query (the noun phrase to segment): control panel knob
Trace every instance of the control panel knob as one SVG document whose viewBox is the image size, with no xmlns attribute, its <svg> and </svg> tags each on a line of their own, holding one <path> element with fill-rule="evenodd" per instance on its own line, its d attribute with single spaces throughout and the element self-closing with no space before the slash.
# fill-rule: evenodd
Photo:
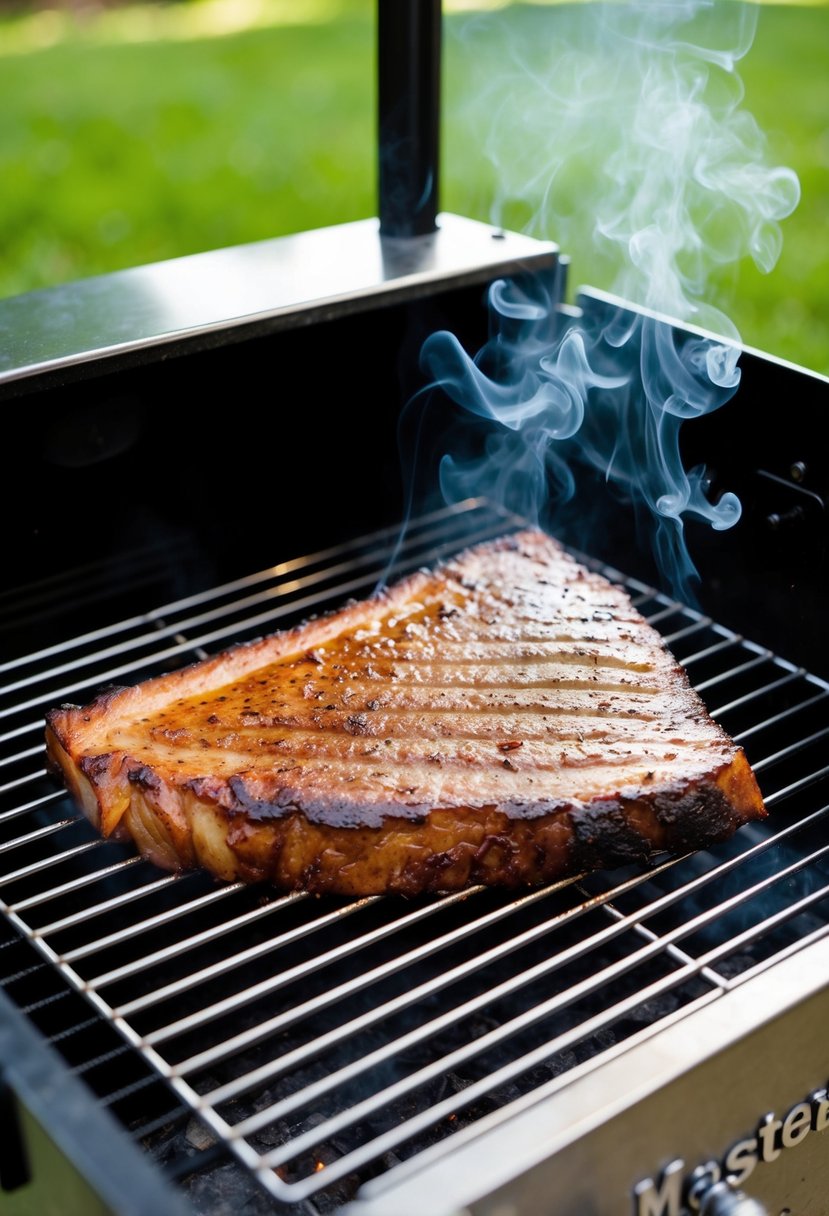
<svg viewBox="0 0 829 1216">
<path fill-rule="evenodd" d="M 726 1180 L 722 1180 L 709 1187 L 700 1198 L 699 1216 L 769 1216 L 766 1208 L 759 1202 L 743 1193 Z"/>
</svg>

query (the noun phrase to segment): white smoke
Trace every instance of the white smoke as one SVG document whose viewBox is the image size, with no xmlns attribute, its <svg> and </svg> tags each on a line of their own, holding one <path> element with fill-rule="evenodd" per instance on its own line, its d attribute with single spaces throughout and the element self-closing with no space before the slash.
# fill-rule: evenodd
<svg viewBox="0 0 829 1216">
<path fill-rule="evenodd" d="M 780 221 L 798 205 L 800 183 L 792 170 L 769 164 L 766 138 L 746 109 L 737 65 L 753 43 L 758 6 L 734 0 L 646 0 L 640 3 L 596 3 L 511 9 L 466 20 L 461 28 L 465 58 L 475 64 L 479 87 L 466 87 L 475 100 L 471 144 L 492 163 L 492 221 L 510 228 L 521 214 L 525 232 L 555 241 L 577 262 L 580 247 L 602 263 L 612 293 L 644 309 L 572 321 L 563 333 L 547 284 L 496 283 L 491 292 L 492 338 L 472 359 L 449 332 L 433 333 L 422 349 L 422 366 L 437 386 L 485 428 L 478 451 L 448 441 L 441 467 L 441 488 L 449 501 L 484 492 L 526 515 L 554 523 L 553 508 L 576 494 L 575 464 L 589 465 L 650 517 L 652 547 L 665 583 L 690 602 L 696 572 L 687 550 L 683 522 L 692 515 L 721 530 L 740 520 L 740 503 L 732 493 L 707 501 L 705 470 L 683 468 L 679 434 L 684 422 L 721 407 L 739 387 L 739 333 L 725 312 L 713 303 L 712 284 L 723 269 L 748 256 L 765 272 L 772 270 L 781 249 Z M 688 324 L 699 337 L 667 325 L 659 316 Z"/>
<path fill-rule="evenodd" d="M 464 44 L 464 87 L 468 95 L 463 136 L 493 164 L 491 218 L 498 224 L 524 212 L 523 230 L 558 243 L 576 258 L 579 247 L 613 268 L 609 289 L 640 305 L 736 339 L 732 321 L 710 303 L 711 283 L 717 269 L 749 257 L 766 273 L 778 260 L 782 241 L 780 223 L 799 202 L 799 182 L 793 170 L 770 164 L 767 139 L 745 107 L 738 66 L 753 44 L 760 6 L 733 0 L 645 0 L 639 3 L 583 3 L 512 9 L 467 20 L 453 31 Z"/>
</svg>

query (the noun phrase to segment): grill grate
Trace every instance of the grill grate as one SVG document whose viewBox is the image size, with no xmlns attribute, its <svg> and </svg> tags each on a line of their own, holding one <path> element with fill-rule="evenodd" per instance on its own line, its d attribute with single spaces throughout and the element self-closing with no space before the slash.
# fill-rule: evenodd
<svg viewBox="0 0 829 1216">
<path fill-rule="evenodd" d="M 746 748 L 771 811 L 770 822 L 746 827 L 716 850 L 663 860 L 649 869 L 597 873 L 520 894 L 477 889 L 440 898 L 327 900 L 214 881 L 204 874 L 162 875 L 125 845 L 103 842 L 45 776 L 41 739 L 43 711 L 63 700 L 84 700 L 112 681 L 134 682 L 370 592 L 376 584 L 522 522 L 475 502 L 415 520 L 399 548 L 396 528 L 276 567 L 5 664 L 0 737 L 0 894 L 10 927 L 0 944 L 3 984 L 145 1148 L 206 1203 L 231 1174 L 267 1202 L 297 1213 L 328 1212 L 344 1204 L 362 1182 L 535 1094 L 565 1087 L 573 1077 L 711 1001 L 829 930 L 828 765 L 829 685 L 703 616 L 608 568 L 662 634 L 719 721 Z"/>
</svg>

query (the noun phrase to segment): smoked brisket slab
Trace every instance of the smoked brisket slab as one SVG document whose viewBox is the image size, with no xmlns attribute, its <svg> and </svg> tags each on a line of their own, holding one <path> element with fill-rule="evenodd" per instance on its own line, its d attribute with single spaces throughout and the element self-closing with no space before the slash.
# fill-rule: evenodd
<svg viewBox="0 0 829 1216">
<path fill-rule="evenodd" d="M 518 888 L 589 870 L 648 861 L 654 854 L 706 848 L 766 814 L 758 784 L 743 752 L 714 720 L 660 636 L 634 608 L 626 591 L 579 563 L 543 532 L 531 528 L 481 545 L 337 611 L 129 688 L 107 692 L 85 707 L 64 706 L 46 715 L 47 761 L 104 837 L 131 838 L 142 853 L 164 869 L 204 868 L 223 880 L 267 881 L 282 889 L 351 895 L 444 892 L 479 883 Z"/>
</svg>

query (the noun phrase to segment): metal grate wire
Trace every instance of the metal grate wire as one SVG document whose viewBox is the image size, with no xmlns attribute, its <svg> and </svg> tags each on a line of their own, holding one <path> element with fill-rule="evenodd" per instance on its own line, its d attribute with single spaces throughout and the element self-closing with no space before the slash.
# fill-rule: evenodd
<svg viewBox="0 0 829 1216">
<path fill-rule="evenodd" d="M 46 777 L 42 759 L 42 713 L 64 699 L 84 700 L 112 681 L 134 682 L 370 592 L 378 583 L 521 523 L 475 501 L 413 521 L 400 547 L 396 528 L 275 567 L 4 664 L 0 726 L 0 902 L 16 938 L 32 945 L 47 972 L 60 974 L 67 986 L 30 1007 L 81 998 L 86 1013 L 51 1037 L 78 1041 L 103 1024 L 115 1035 L 83 1057 L 75 1069 L 92 1077 L 122 1057 L 139 1059 L 146 1071 L 105 1091 L 103 1101 L 117 1109 L 162 1080 L 170 1100 L 161 1115 L 144 1112 L 125 1120 L 148 1147 L 175 1118 L 197 1115 L 207 1143 L 231 1155 L 285 1211 L 329 1211 L 348 1199 L 363 1180 L 518 1102 L 542 1086 L 548 1092 L 719 996 L 829 930 L 829 767 L 823 761 L 829 729 L 829 685 L 706 617 L 609 568 L 602 573 L 626 586 L 639 610 L 659 629 L 717 719 L 747 751 L 772 815 L 711 851 L 661 859 L 650 868 L 592 874 L 519 894 L 484 890 L 420 899 L 320 899 L 212 881 L 206 874 L 163 875 L 124 845 L 102 841 Z M 0 982 L 9 988 L 21 978 L 12 967 Z"/>
</svg>

